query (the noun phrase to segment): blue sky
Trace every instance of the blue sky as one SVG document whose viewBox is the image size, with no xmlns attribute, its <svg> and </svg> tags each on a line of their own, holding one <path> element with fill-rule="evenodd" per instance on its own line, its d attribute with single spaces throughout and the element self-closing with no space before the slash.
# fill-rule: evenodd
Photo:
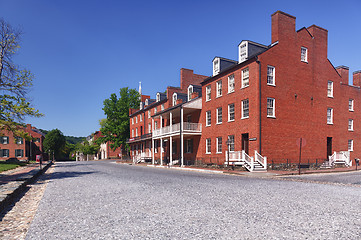
<svg viewBox="0 0 361 240">
<path fill-rule="evenodd" d="M 350 67 L 350 73 L 361 69 L 361 16 L 359 12 L 361 1 L 276 1 L 225 1 L 201 1 L 197 0 L 169 1 L 63 0 L 0 0 L 0 16 L 14 26 L 21 26 L 24 33 L 20 50 L 15 59 L 16 63 L 32 71 L 35 76 L 34 85 L 29 95 L 34 106 L 46 115 L 38 119 L 30 118 L 25 121 L 39 128 L 50 130 L 58 127 L 65 135 L 78 136 L 86 136 L 99 129 L 98 120 L 105 117 L 102 108 L 104 99 L 109 98 L 112 93 L 118 93 L 121 87 L 138 88 L 138 82 L 142 81 L 142 92 L 154 98 L 157 91 L 164 91 L 167 86 L 179 86 L 180 68 L 188 68 L 199 74 L 212 75 L 212 60 L 215 55 L 237 60 L 237 45 L 243 40 L 250 40 L 267 45 L 271 43 L 271 14 L 279 9 L 296 17 L 296 29 L 315 24 L 329 30 L 328 56 L 334 66 L 345 65 Z"/>
</svg>

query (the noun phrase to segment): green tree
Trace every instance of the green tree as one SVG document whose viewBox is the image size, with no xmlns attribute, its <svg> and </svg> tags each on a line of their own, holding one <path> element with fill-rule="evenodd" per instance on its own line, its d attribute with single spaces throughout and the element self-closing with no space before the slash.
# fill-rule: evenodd
<svg viewBox="0 0 361 240">
<path fill-rule="evenodd" d="M 63 154 L 64 149 L 66 145 L 66 141 L 65 137 L 62 132 L 58 129 L 55 129 L 48 132 L 45 137 L 43 144 L 45 152 L 52 151 L 54 151 L 55 157 L 56 158 L 58 159 L 64 157 Z"/>
<path fill-rule="evenodd" d="M 19 123 L 23 122 L 26 116 L 39 117 L 43 115 L 37 110 L 31 106 L 27 98 L 27 93 L 32 86 L 33 74 L 29 71 L 20 67 L 13 63 L 13 58 L 20 46 L 21 31 L 12 27 L 11 25 L 4 21 L 4 19 L 0 18 L 0 92 L 1 90 L 0 99 L 0 130 L 5 129 L 14 132 L 17 136 L 22 135 L 18 130 Z"/>
<path fill-rule="evenodd" d="M 116 94 L 112 93 L 109 99 L 104 100 L 103 104 L 104 104 L 103 110 L 106 116 L 106 121 L 102 121 L 100 130 L 103 136 L 97 139 L 98 144 L 106 142 L 109 142 L 111 149 L 115 150 L 117 148 L 121 146 L 125 147 L 126 143 L 126 139 L 129 138 L 130 127 L 129 126 L 129 108 L 139 108 L 139 93 L 134 89 L 130 89 L 127 87 L 120 89 L 120 97 L 118 98 Z"/>
</svg>

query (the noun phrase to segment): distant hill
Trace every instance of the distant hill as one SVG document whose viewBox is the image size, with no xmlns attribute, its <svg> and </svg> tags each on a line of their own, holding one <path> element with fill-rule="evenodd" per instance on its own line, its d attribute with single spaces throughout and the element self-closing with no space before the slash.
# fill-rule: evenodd
<svg viewBox="0 0 361 240">
<path fill-rule="evenodd" d="M 71 144 L 76 144 L 83 141 L 86 138 L 84 137 L 79 137 L 69 136 L 65 136 L 67 142 Z M 46 135 L 49 132 L 46 130 L 40 129 L 38 129 Z"/>
</svg>

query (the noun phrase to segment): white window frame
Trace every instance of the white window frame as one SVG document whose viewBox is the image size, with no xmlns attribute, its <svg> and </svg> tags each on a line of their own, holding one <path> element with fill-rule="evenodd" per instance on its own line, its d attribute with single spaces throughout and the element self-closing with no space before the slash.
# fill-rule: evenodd
<svg viewBox="0 0 361 240">
<path fill-rule="evenodd" d="M 220 71 L 220 60 L 219 58 L 215 58 L 213 61 L 213 76 L 217 75 Z"/>
<path fill-rule="evenodd" d="M 132 129 L 132 138 L 134 138 L 134 129 Z"/>
<path fill-rule="evenodd" d="M 233 74 L 229 76 L 228 77 L 228 93 L 231 93 L 235 91 L 235 81 L 234 74 Z"/>
<path fill-rule="evenodd" d="M 249 86 L 249 69 L 248 67 L 242 70 L 242 88 L 245 88 Z"/>
<path fill-rule="evenodd" d="M 301 60 L 302 62 L 306 62 L 307 64 L 308 60 L 308 49 L 305 47 L 301 47 Z"/>
<path fill-rule="evenodd" d="M 210 101 L 211 99 L 211 85 L 207 85 L 209 86 L 206 86 L 206 101 Z"/>
<path fill-rule="evenodd" d="M 333 81 L 328 81 L 327 90 L 327 96 L 331 98 L 333 98 Z"/>
<path fill-rule="evenodd" d="M 348 130 L 350 131 L 354 131 L 354 126 L 353 121 L 354 123 L 353 119 L 349 119 L 348 124 Z"/>
<path fill-rule="evenodd" d="M 354 110 L 354 99 L 349 99 L 349 111 L 353 112 Z"/>
<path fill-rule="evenodd" d="M 172 102 L 173 106 L 175 106 L 177 101 L 177 93 L 173 93 L 172 98 Z"/>
<path fill-rule="evenodd" d="M 353 151 L 354 150 L 354 146 L 353 139 L 349 139 L 348 142 L 348 151 Z"/>
<path fill-rule="evenodd" d="M 216 140 L 216 149 L 217 147 L 216 152 L 217 154 L 222 153 L 222 137 L 217 137 Z"/>
<path fill-rule="evenodd" d="M 138 137 L 138 128 L 136 128 L 135 134 L 136 132 L 136 137 Z"/>
<path fill-rule="evenodd" d="M 241 110 L 242 114 L 241 119 L 245 119 L 249 118 L 249 99 L 244 99 L 246 100 L 242 100 L 242 105 L 241 103 L 242 111 Z M 248 114 L 245 114 L 246 113 Z"/>
<path fill-rule="evenodd" d="M 140 113 L 139 117 L 139 121 L 142 122 L 142 115 Z"/>
<path fill-rule="evenodd" d="M 136 121 L 134 122 L 138 123 L 138 117 L 137 115 L 135 119 Z"/>
<path fill-rule="evenodd" d="M 15 137 L 16 141 L 16 144 L 19 145 L 23 144 L 23 138 L 19 137 Z"/>
<path fill-rule="evenodd" d="M 154 110 L 154 114 L 158 113 L 157 112 L 157 107 L 155 107 Z"/>
<path fill-rule="evenodd" d="M 267 68 L 267 85 L 274 86 L 275 86 L 275 67 L 273 66 L 268 65 Z"/>
<path fill-rule="evenodd" d="M 216 93 L 217 97 L 216 95 L 217 98 L 222 96 L 222 80 L 220 80 L 216 82 L 216 87 L 217 91 L 216 89 Z"/>
<path fill-rule="evenodd" d="M 236 104 L 232 103 L 228 105 L 228 122 L 232 122 L 235 121 L 235 105 Z M 231 112 L 231 107 L 233 104 L 233 112 Z M 233 116 L 232 120 L 231 117 L 231 116 Z"/>
<path fill-rule="evenodd" d="M 24 157 L 24 153 L 23 149 L 15 149 L 15 156 L 16 158 L 23 157 Z"/>
<path fill-rule="evenodd" d="M 151 116 L 151 110 L 148 110 L 148 118 L 152 117 Z"/>
<path fill-rule="evenodd" d="M 188 90 L 188 101 L 190 101 L 192 99 L 193 87 L 192 85 L 189 85 Z"/>
<path fill-rule="evenodd" d="M 161 110 L 162 112 L 165 108 L 165 105 L 163 103 L 161 106 Z"/>
<path fill-rule="evenodd" d="M 207 138 L 206 141 L 206 154 L 211 154 L 211 138 Z"/>
<path fill-rule="evenodd" d="M 244 42 L 239 45 L 239 63 L 243 62 L 243 61 L 247 60 L 248 54 L 248 42 L 246 41 Z"/>
<path fill-rule="evenodd" d="M 160 100 L 160 93 L 157 93 L 156 96 L 156 102 L 159 102 Z"/>
<path fill-rule="evenodd" d="M 145 106 L 148 106 L 149 104 L 149 99 L 145 99 Z"/>
<path fill-rule="evenodd" d="M 332 126 L 333 122 L 333 108 L 327 108 L 327 124 L 331 124 Z"/>
<path fill-rule="evenodd" d="M 222 107 L 220 107 L 216 109 L 217 114 L 216 117 L 216 123 L 218 124 L 222 124 L 223 120 L 223 115 L 222 117 L 223 112 Z"/>
<path fill-rule="evenodd" d="M 148 133 L 151 133 L 152 131 L 151 127 L 151 123 L 148 123 Z"/>
<path fill-rule="evenodd" d="M 132 125 L 134 125 L 134 116 L 132 119 Z"/>
<path fill-rule="evenodd" d="M 267 117 L 271 118 L 275 118 L 276 117 L 275 114 L 275 99 L 273 98 L 267 98 Z M 270 115 L 269 112 L 270 108 L 272 111 L 272 112 Z M 269 103 L 272 103 L 272 106 L 269 105 Z"/>
<path fill-rule="evenodd" d="M 211 126 L 211 111 L 209 110 L 210 111 L 206 111 L 206 126 Z"/>
</svg>

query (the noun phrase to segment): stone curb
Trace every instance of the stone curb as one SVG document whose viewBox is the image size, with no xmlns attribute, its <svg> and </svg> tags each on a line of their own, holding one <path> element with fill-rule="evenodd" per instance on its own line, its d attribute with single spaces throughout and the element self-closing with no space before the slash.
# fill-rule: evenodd
<svg viewBox="0 0 361 240">
<path fill-rule="evenodd" d="M 0 213 L 21 193 L 23 192 L 27 185 L 33 182 L 49 168 L 52 164 L 52 162 L 50 162 L 41 169 L 34 169 L 30 171 L 26 174 L 20 177 L 14 181 L 10 181 L 10 182 L 1 186 L 2 190 L 0 190 Z"/>
</svg>

